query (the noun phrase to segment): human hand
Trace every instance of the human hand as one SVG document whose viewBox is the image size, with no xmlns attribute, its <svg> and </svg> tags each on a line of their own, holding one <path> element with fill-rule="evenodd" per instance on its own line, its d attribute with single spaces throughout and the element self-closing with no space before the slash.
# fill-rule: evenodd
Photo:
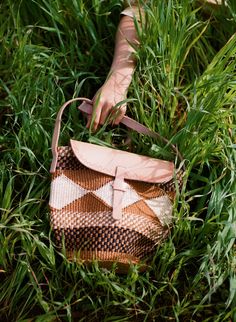
<svg viewBox="0 0 236 322">
<path fill-rule="evenodd" d="M 117 125 L 121 121 L 124 116 L 126 112 L 126 103 L 119 105 L 119 103 L 127 98 L 127 88 L 128 87 L 116 82 L 116 78 L 111 76 L 97 92 L 94 97 L 92 101 L 93 101 L 93 113 L 88 117 L 88 121 L 86 127 L 88 128 L 92 125 L 92 130 L 96 131 L 99 125 L 103 125 L 109 117 L 113 125 Z"/>
<path fill-rule="evenodd" d="M 132 77 L 136 62 L 134 54 L 135 51 L 134 46 L 138 45 L 139 43 L 135 25 L 133 17 L 126 15 L 121 18 L 116 35 L 115 48 L 111 69 L 107 79 L 103 86 L 98 90 L 93 99 L 93 114 L 88 118 L 87 127 L 93 130 L 97 130 L 98 126 L 104 124 L 108 117 L 113 124 L 118 124 L 122 119 L 126 111 L 126 103 L 120 103 L 126 99 L 129 86 L 132 80 Z"/>
</svg>

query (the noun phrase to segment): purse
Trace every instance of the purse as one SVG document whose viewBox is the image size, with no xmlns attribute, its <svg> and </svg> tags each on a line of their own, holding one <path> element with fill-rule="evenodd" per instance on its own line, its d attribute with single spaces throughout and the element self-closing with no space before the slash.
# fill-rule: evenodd
<svg viewBox="0 0 236 322">
<path fill-rule="evenodd" d="M 85 98 L 76 98 L 65 103 L 58 113 L 54 130 L 52 144 L 52 150 L 53 158 L 50 171 L 52 175 L 49 204 L 51 224 L 53 229 L 57 246 L 65 248 L 67 258 L 82 263 L 90 263 L 96 260 L 101 267 L 109 268 L 116 262 L 118 272 L 127 272 L 131 264 L 142 264 L 155 251 L 156 247 L 168 236 L 172 223 L 172 211 L 176 190 L 176 184 L 181 185 L 183 170 L 176 171 L 173 162 L 157 159 L 128 152 L 71 139 L 70 145 L 58 147 L 62 113 L 69 104 L 75 101 L 84 101 L 79 107 L 82 112 L 92 113 L 92 102 Z M 150 130 L 141 124 L 126 116 L 120 121 L 129 128 L 146 135 L 167 141 L 158 134 Z M 171 145 L 180 159 L 182 158 L 176 147 Z"/>
</svg>

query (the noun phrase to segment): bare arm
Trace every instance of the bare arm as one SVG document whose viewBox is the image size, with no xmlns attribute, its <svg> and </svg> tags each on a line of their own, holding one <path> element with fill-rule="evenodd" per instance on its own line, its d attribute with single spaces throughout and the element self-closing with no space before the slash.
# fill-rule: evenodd
<svg viewBox="0 0 236 322">
<path fill-rule="evenodd" d="M 98 91 L 93 99 L 94 105 L 94 116 L 93 129 L 96 130 L 99 124 L 104 124 L 112 109 L 116 104 L 126 99 L 128 88 L 131 82 L 133 73 L 135 66 L 135 59 L 133 54 L 134 50 L 133 45 L 138 45 L 138 39 L 133 17 L 126 16 L 122 16 L 117 30 L 115 48 L 113 60 L 110 71 L 106 80 L 102 87 Z M 123 117 L 126 111 L 126 103 L 119 107 L 119 108 L 114 116 L 114 124 L 118 124 Z M 87 127 L 89 127 L 91 123 L 91 118 L 88 120 Z"/>
</svg>

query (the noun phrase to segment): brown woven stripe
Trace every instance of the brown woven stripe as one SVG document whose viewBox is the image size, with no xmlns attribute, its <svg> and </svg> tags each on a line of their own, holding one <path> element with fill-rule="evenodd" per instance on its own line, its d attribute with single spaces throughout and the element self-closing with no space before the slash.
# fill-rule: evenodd
<svg viewBox="0 0 236 322">
<path fill-rule="evenodd" d="M 93 251 L 67 251 L 66 253 L 68 258 L 72 259 L 77 257 L 79 259 L 89 261 L 99 260 L 106 261 L 112 261 L 114 262 L 119 261 L 123 263 L 129 263 L 138 264 L 141 260 L 137 257 L 133 256 L 129 254 L 115 252 Z"/>
<path fill-rule="evenodd" d="M 116 226 L 114 227 L 85 227 L 70 229 L 70 228 L 62 230 L 63 229 L 56 229 L 55 232 L 58 242 L 64 235 L 66 249 L 71 251 L 76 249 L 83 251 L 97 251 L 112 252 L 112 251 L 120 253 L 129 254 L 136 257 L 142 258 L 146 256 L 154 249 L 156 243 L 149 239 L 145 236 L 135 231 Z M 57 245 L 61 247 L 61 242 Z"/>
<path fill-rule="evenodd" d="M 52 210 L 51 222 L 54 229 L 63 228 L 63 229 L 81 227 L 91 227 L 95 226 L 100 227 L 113 227 L 115 226 L 133 230 L 141 233 L 155 242 L 158 242 L 166 232 L 168 228 L 163 228 L 161 224 L 157 218 L 148 218 L 148 219 L 144 216 L 139 215 L 130 213 L 124 213 L 122 219 L 118 221 L 113 219 L 111 211 L 106 212 L 92 213 L 67 213 L 60 211 L 60 215 L 58 211 L 55 212 Z"/>
<path fill-rule="evenodd" d="M 72 261 L 76 261 L 79 265 L 83 263 L 87 265 L 91 265 L 95 260 L 99 263 L 97 264 L 102 267 L 108 269 L 112 269 L 114 266 L 114 262 L 115 264 L 116 272 L 119 273 L 127 273 L 131 265 L 134 265 L 139 264 L 139 272 L 145 271 L 147 267 L 147 264 L 139 259 L 139 258 L 132 256 L 128 254 L 124 254 L 113 252 L 108 252 L 94 251 L 96 252 L 88 251 L 83 251 L 79 252 L 75 251 L 70 251 L 66 253 L 68 259 Z"/>
</svg>

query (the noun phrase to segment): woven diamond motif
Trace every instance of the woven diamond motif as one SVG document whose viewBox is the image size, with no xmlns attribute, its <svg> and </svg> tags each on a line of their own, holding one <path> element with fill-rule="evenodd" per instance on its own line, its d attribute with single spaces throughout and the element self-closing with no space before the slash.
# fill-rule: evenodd
<svg viewBox="0 0 236 322">
<path fill-rule="evenodd" d="M 134 189 L 133 189 L 127 184 L 126 190 L 123 197 L 122 204 L 122 208 L 125 208 L 132 204 L 133 204 L 138 201 L 143 199 L 138 195 Z"/>
<path fill-rule="evenodd" d="M 113 203 L 113 180 L 111 183 L 111 181 L 109 182 L 100 188 L 94 191 L 93 190 L 93 194 L 100 198 L 101 200 L 111 207 L 112 207 Z"/>
<path fill-rule="evenodd" d="M 113 206 L 113 182 L 110 182 L 108 183 L 97 190 L 92 192 L 94 194 L 111 207 Z M 126 183 L 124 183 L 125 187 L 126 190 L 124 191 L 122 203 L 122 208 L 128 207 L 130 205 L 142 199 L 141 198 L 137 193 L 136 193 L 134 189 L 133 189 Z"/>
<path fill-rule="evenodd" d="M 169 197 L 165 195 L 166 196 L 162 196 L 148 200 L 145 200 L 146 203 L 152 210 L 156 215 L 162 224 L 167 225 L 171 223 L 172 221 L 172 203 L 169 198 Z"/>
<path fill-rule="evenodd" d="M 52 207 L 56 209 L 61 209 L 75 200 L 85 195 L 88 191 L 84 189 L 75 183 L 67 177 L 65 175 L 61 175 L 52 181 L 51 186 L 51 190 L 49 204 Z"/>
</svg>

